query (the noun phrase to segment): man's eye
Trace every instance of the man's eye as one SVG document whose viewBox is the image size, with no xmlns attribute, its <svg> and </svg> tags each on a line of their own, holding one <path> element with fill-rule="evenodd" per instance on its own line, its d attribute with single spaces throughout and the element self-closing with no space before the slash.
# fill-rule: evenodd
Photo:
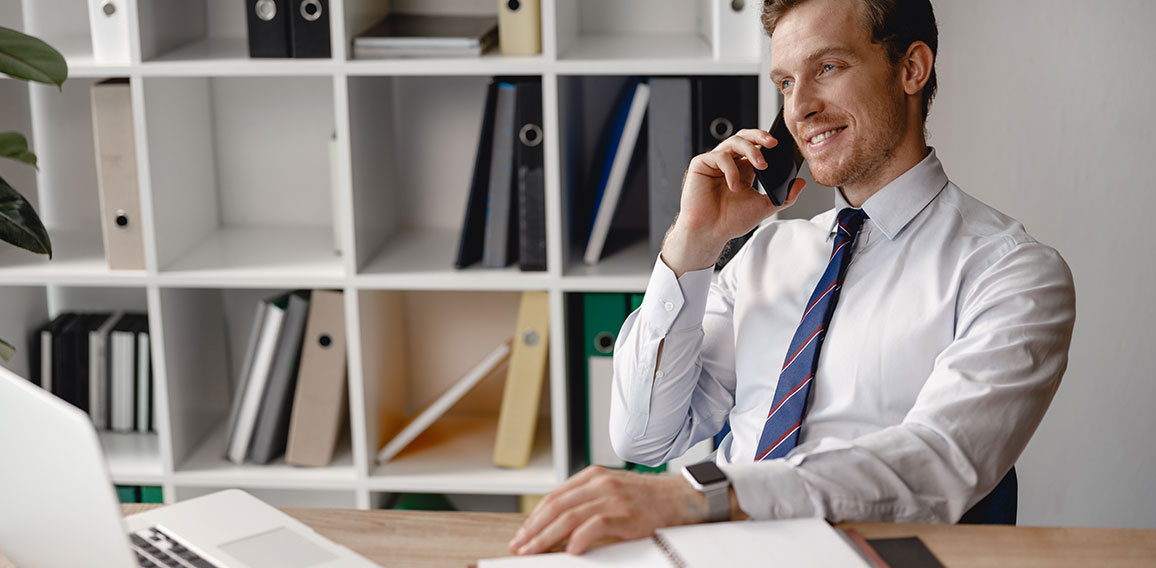
<svg viewBox="0 0 1156 568">
<path fill-rule="evenodd" d="M 831 64 L 826 64 L 822 67 L 824 73 L 832 71 L 836 69 L 836 66 Z"/>
<path fill-rule="evenodd" d="M 780 82 L 779 86 L 781 91 L 785 91 L 789 89 L 792 84 L 793 86 L 793 81 L 788 79 L 789 80 L 784 80 Z"/>
</svg>

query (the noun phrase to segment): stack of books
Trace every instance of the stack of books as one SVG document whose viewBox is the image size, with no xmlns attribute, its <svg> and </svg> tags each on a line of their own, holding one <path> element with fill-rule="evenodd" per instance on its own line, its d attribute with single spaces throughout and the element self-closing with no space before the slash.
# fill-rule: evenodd
<svg viewBox="0 0 1156 568">
<path fill-rule="evenodd" d="M 264 300 L 256 310 L 243 363 L 230 409 L 225 457 L 235 463 L 267 464 L 284 455 L 286 463 L 304 466 L 325 466 L 331 461 L 346 407 L 346 358 L 343 296 L 340 291 L 286 292 Z"/>
<path fill-rule="evenodd" d="M 390 14 L 352 39 L 352 56 L 356 59 L 415 57 L 450 57 L 479 56 L 497 44 L 498 36 L 498 16 L 461 16 L 402 14 Z"/>
<path fill-rule="evenodd" d="M 95 313 L 66 312 L 61 314 L 35 331 L 31 341 L 31 381 L 89 414 L 97 429 L 121 432 L 153 432 L 152 372 L 148 320 L 144 313 L 105 312 Z"/>
<path fill-rule="evenodd" d="M 486 268 L 501 268 L 517 262 L 522 271 L 546 271 L 545 187 L 542 118 L 542 92 L 540 78 L 493 78 L 488 85 L 482 124 L 455 265 L 459 269 L 481 261 Z"/>
</svg>

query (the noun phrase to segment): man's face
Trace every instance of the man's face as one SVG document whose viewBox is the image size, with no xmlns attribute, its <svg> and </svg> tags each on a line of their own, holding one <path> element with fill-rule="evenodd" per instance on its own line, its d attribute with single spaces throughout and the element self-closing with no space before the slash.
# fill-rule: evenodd
<svg viewBox="0 0 1156 568">
<path fill-rule="evenodd" d="M 772 79 L 784 95 L 785 119 L 817 183 L 828 186 L 849 186 L 877 184 L 885 166 L 901 142 L 907 125 L 904 93 L 897 68 L 891 64 L 882 45 L 873 43 L 860 12 L 860 0 L 811 0 L 792 9 L 779 21 L 771 40 L 773 68 Z"/>
</svg>

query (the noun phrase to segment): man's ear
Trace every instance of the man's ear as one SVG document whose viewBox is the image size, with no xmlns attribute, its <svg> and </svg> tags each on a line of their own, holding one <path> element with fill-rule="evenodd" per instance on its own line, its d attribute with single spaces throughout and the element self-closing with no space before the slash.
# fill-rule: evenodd
<svg viewBox="0 0 1156 568">
<path fill-rule="evenodd" d="M 909 95 L 916 95 L 922 92 L 924 86 L 930 78 L 934 63 L 934 55 L 928 45 L 921 41 L 915 41 L 909 47 L 902 62 L 901 77 L 905 93 Z"/>
</svg>

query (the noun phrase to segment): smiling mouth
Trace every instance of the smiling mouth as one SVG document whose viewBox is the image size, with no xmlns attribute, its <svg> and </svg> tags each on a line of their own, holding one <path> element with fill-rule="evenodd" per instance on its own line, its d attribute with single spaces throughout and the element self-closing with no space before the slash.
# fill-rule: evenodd
<svg viewBox="0 0 1156 568">
<path fill-rule="evenodd" d="M 819 144 L 843 131 L 847 127 L 838 127 L 820 133 L 807 140 L 809 145 L 814 146 Z"/>
</svg>

